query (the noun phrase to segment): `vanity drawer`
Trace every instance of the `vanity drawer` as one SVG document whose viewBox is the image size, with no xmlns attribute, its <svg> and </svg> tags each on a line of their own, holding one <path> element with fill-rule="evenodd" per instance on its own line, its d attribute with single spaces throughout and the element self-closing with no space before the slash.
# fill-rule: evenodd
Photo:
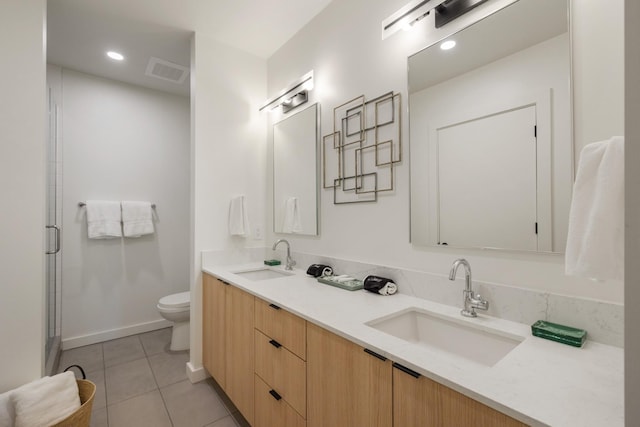
<svg viewBox="0 0 640 427">
<path fill-rule="evenodd" d="M 255 329 L 255 372 L 263 380 L 274 389 L 300 414 L 306 418 L 306 363 L 277 342 L 259 331 Z"/>
<path fill-rule="evenodd" d="M 279 398 L 280 396 L 278 391 L 270 387 L 257 375 L 255 375 L 255 398 L 254 427 L 306 427 L 306 422 L 283 398 Z"/>
<path fill-rule="evenodd" d="M 272 339 L 274 339 L 285 347 L 290 351 L 306 361 L 306 321 L 300 317 L 296 316 L 277 306 L 256 298 L 255 311 L 255 328 L 259 330 Z"/>
</svg>

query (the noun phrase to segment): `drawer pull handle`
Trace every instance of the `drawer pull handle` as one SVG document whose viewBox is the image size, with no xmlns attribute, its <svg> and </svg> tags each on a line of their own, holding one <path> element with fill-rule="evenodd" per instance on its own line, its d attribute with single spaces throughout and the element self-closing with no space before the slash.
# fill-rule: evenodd
<svg viewBox="0 0 640 427">
<path fill-rule="evenodd" d="M 273 398 L 276 400 L 280 400 L 283 398 L 273 389 L 268 392 L 273 396 Z"/>
<path fill-rule="evenodd" d="M 364 351 L 369 354 L 379 359 L 384 362 L 385 361 L 387 361 L 387 358 L 373 351 L 366 348 L 364 348 Z"/>
<path fill-rule="evenodd" d="M 270 307 L 276 310 L 280 310 L 282 308 L 274 304 L 269 304 L 269 308 Z"/>
<path fill-rule="evenodd" d="M 414 378 L 418 378 L 422 375 L 414 371 L 395 362 L 393 364 L 393 367 L 398 369 L 414 377 Z"/>
<path fill-rule="evenodd" d="M 282 345 L 278 342 L 277 341 L 272 339 L 272 340 L 269 341 L 270 344 L 277 348 L 280 348 Z"/>
</svg>

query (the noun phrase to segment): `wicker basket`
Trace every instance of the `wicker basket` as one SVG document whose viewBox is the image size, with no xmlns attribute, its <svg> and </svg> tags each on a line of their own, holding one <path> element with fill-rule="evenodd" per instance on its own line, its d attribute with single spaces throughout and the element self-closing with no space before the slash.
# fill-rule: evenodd
<svg viewBox="0 0 640 427">
<path fill-rule="evenodd" d="M 90 427 L 90 422 L 93 402 L 96 390 L 96 385 L 91 381 L 83 379 L 77 379 L 81 407 L 64 419 L 52 426 L 53 427 Z"/>
</svg>

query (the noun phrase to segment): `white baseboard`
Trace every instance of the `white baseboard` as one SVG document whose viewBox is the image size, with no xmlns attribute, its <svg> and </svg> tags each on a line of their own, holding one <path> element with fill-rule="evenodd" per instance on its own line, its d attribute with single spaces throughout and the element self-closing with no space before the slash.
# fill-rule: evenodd
<svg viewBox="0 0 640 427">
<path fill-rule="evenodd" d="M 96 333 L 68 338 L 64 338 L 62 341 L 62 349 L 65 350 L 97 343 L 155 330 L 172 326 L 172 323 L 164 319 L 142 323 L 121 328 L 98 332 Z"/>
<path fill-rule="evenodd" d="M 204 380 L 210 376 L 204 368 L 205 367 L 195 367 L 190 361 L 186 365 L 186 371 L 188 378 L 192 383 L 196 383 Z"/>
</svg>

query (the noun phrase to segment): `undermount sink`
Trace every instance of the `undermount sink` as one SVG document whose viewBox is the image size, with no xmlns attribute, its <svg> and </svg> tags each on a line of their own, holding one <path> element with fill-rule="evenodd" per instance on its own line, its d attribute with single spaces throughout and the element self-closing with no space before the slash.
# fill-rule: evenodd
<svg viewBox="0 0 640 427">
<path fill-rule="evenodd" d="M 271 279 L 280 278 L 292 275 L 292 273 L 285 272 L 281 270 L 276 270 L 268 268 L 260 268 L 256 269 L 236 272 L 234 274 L 238 275 L 244 278 L 255 281 L 267 280 Z"/>
<path fill-rule="evenodd" d="M 523 337 L 484 327 L 480 325 L 476 326 L 464 321 L 446 317 L 416 308 L 412 308 L 365 323 L 369 326 L 408 342 L 453 354 L 489 367 L 494 365 L 523 341 Z"/>
</svg>

